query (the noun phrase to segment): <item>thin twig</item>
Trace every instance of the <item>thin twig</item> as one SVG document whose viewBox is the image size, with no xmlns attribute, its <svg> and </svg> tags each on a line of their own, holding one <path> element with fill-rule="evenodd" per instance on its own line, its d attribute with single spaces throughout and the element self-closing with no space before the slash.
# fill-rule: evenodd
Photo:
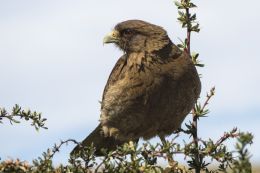
<svg viewBox="0 0 260 173">
<path fill-rule="evenodd" d="M 198 127 L 198 117 L 195 112 L 195 110 L 193 107 L 192 112 L 192 126 L 194 130 L 192 134 L 194 144 L 195 144 L 196 151 L 194 156 L 195 158 L 196 168 L 195 172 L 198 173 L 200 172 L 199 156 L 198 139 L 197 129 Z M 189 19 L 190 15 L 189 9 L 187 6 L 185 9 L 186 14 L 187 26 L 187 30 L 186 47 L 187 45 L 186 50 L 187 52 L 190 56 L 191 57 L 190 47 L 191 41 L 191 24 Z M 185 0 L 187 5 L 189 3 L 188 0 Z"/>
<path fill-rule="evenodd" d="M 209 94 L 207 94 L 207 98 L 204 103 L 201 109 L 203 112 L 205 108 L 208 104 L 209 102 L 209 101 L 212 97 L 213 95 L 214 97 L 215 91 L 215 87 L 211 88 L 211 89 Z"/>
<path fill-rule="evenodd" d="M 186 42 L 187 48 L 187 52 L 190 56 L 191 55 L 190 50 L 190 46 L 191 38 L 190 40 L 191 36 L 191 31 L 190 26 L 191 28 L 189 20 L 190 13 L 189 12 L 189 8 L 187 8 L 185 9 L 186 13 L 187 21 L 188 21 L 187 26 L 187 38 Z M 186 1 L 187 3 L 187 0 Z"/>
<path fill-rule="evenodd" d="M 225 131 L 224 135 L 215 143 L 215 146 L 219 147 L 217 146 L 219 146 L 225 141 L 230 138 L 235 138 L 239 136 L 239 133 L 235 133 L 237 132 L 237 128 L 234 128 L 230 133 L 226 133 Z"/>
<path fill-rule="evenodd" d="M 64 141 L 62 141 L 58 144 L 60 145 L 57 145 L 55 144 L 51 151 L 53 152 L 49 155 L 49 158 L 53 158 L 54 155 L 58 152 L 59 152 L 61 147 L 65 144 L 67 145 L 70 141 L 71 142 L 75 144 L 80 145 L 80 143 L 73 139 L 68 139 Z"/>
</svg>

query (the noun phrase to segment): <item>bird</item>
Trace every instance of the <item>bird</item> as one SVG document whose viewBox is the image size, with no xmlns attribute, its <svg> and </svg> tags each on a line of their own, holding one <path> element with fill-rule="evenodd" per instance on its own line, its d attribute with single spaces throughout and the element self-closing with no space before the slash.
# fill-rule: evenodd
<svg viewBox="0 0 260 173">
<path fill-rule="evenodd" d="M 95 155 L 102 156 L 102 148 L 112 151 L 127 142 L 132 141 L 136 142 L 140 139 L 147 140 L 156 136 L 163 137 L 169 136 L 180 127 L 185 118 L 191 111 L 200 95 L 201 89 L 201 84 L 199 75 L 194 64 L 191 59 L 190 55 L 187 51 L 179 49 L 170 39 L 165 29 L 160 26 L 145 21 L 133 19 L 121 22 L 115 25 L 112 31 L 105 36 L 103 40 L 103 44 L 114 43 L 123 53 L 116 63 L 108 79 L 104 89 L 101 104 L 101 110 L 99 124 L 94 131 L 81 142 L 81 145 L 77 145 L 70 154 L 79 152 L 81 146 L 89 146 L 93 144 L 95 148 Z"/>
</svg>

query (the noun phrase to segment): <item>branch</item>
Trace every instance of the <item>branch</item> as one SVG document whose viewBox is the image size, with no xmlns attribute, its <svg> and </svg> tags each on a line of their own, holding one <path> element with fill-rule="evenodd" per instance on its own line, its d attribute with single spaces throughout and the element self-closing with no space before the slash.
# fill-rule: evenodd
<svg viewBox="0 0 260 173">
<path fill-rule="evenodd" d="M 47 129 L 46 125 L 45 127 L 45 122 L 47 119 L 41 117 L 41 113 L 37 113 L 36 111 L 32 112 L 32 111 L 28 109 L 29 110 L 22 110 L 22 108 L 18 105 L 16 104 L 13 108 L 11 113 L 9 113 L 4 109 L 6 108 L 0 108 L 0 123 L 3 123 L 2 119 L 8 119 L 11 125 L 12 124 L 13 126 L 13 123 L 19 123 L 21 122 L 17 119 L 23 119 L 27 121 L 32 120 L 31 125 L 35 127 L 36 130 L 39 130 L 39 128 Z"/>
<path fill-rule="evenodd" d="M 196 32 L 200 32 L 199 25 L 196 21 L 196 14 L 190 14 L 189 8 L 193 8 L 197 6 L 191 2 L 189 1 L 191 0 L 180 0 L 180 2 L 178 1 L 175 2 L 175 5 L 178 7 L 179 11 L 178 10 L 179 15 L 178 19 L 181 24 L 183 28 L 186 28 L 186 37 L 185 42 L 181 45 L 178 46 L 183 49 L 190 55 L 190 56 L 195 65 L 203 67 L 203 64 L 199 64 L 197 60 L 199 54 L 197 54 L 193 56 L 191 54 L 191 33 L 192 31 Z M 201 169 L 201 166 L 199 152 L 198 137 L 197 133 L 198 123 L 197 123 L 199 116 L 197 116 L 196 110 L 194 107 L 192 110 L 193 121 L 192 119 L 191 129 L 193 140 L 194 145 L 195 143 L 195 150 L 194 155 L 195 169 L 196 173 L 199 173 Z M 183 11 L 179 10 L 184 10 L 184 13 Z"/>
<path fill-rule="evenodd" d="M 208 105 L 209 101 L 215 94 L 215 87 L 212 87 L 210 91 L 211 92 L 207 94 L 207 98 L 202 107 L 202 111 L 204 111 L 206 106 Z"/>
<path fill-rule="evenodd" d="M 186 46 L 186 50 L 189 55 L 191 55 L 190 49 L 190 45 L 191 39 L 190 41 L 191 37 L 191 24 L 189 18 L 190 17 L 189 8 L 185 8 L 186 14 L 186 20 L 188 21 L 187 24 L 187 29 L 186 33 L 187 31 Z M 189 2 L 186 0 L 186 4 L 187 3 Z"/>
<path fill-rule="evenodd" d="M 230 132 L 229 133 L 225 132 L 224 134 L 215 144 L 216 147 L 220 146 L 223 142 L 230 138 L 235 138 L 239 136 L 241 134 L 237 133 L 235 132 L 237 132 L 237 128 L 235 128 Z"/>
<path fill-rule="evenodd" d="M 69 142 L 73 143 L 80 146 L 81 147 L 82 147 L 79 141 L 78 143 L 76 140 L 72 139 L 68 139 L 64 141 L 62 139 L 58 145 L 56 144 L 54 144 L 53 148 L 52 148 L 50 153 L 49 156 L 50 159 L 54 157 L 53 156 L 57 153 L 60 152 L 60 148 L 65 144 L 68 145 Z"/>
</svg>

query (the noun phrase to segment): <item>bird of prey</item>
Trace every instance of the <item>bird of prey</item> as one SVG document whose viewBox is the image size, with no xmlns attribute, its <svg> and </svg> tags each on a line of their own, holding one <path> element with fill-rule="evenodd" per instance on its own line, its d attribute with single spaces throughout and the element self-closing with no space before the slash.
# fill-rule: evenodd
<svg viewBox="0 0 260 173">
<path fill-rule="evenodd" d="M 101 155 L 101 147 L 110 150 L 114 150 L 117 146 L 129 141 L 137 141 L 141 138 L 146 140 L 158 135 L 158 136 L 163 137 L 171 134 L 180 127 L 184 119 L 190 112 L 199 96 L 201 89 L 201 85 L 198 73 L 189 55 L 186 51 L 182 51 L 171 41 L 166 32 L 162 27 L 140 20 L 127 20 L 116 25 L 111 33 L 105 36 L 103 43 L 113 43 L 122 50 L 123 54 L 116 63 L 109 77 L 103 93 L 101 108 L 100 123 L 97 127 L 81 144 L 87 146 L 93 143 L 96 150 L 96 155 Z M 72 153 L 78 152 L 80 147 L 76 145 Z"/>
</svg>

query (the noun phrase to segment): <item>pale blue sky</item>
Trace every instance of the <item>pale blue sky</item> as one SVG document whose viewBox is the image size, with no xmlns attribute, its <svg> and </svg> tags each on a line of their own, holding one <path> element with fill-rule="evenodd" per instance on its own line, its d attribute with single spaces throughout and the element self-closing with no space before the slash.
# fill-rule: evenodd
<svg viewBox="0 0 260 173">
<path fill-rule="evenodd" d="M 0 155 L 2 159 L 19 157 L 21 159 L 32 160 L 61 139 L 73 138 L 80 140 L 89 134 L 98 123 L 101 95 L 108 76 L 115 62 L 122 53 L 112 45 L 102 46 L 102 40 L 104 35 L 111 30 L 116 23 L 129 19 L 141 19 L 164 27 L 173 41 L 178 44 L 178 37 L 183 38 L 185 33 L 177 22 L 177 12 L 172 0 L 131 0 L 126 1 L 120 0 L 46 0 L 42 1 L 26 0 L 0 0 L 0 77 L 1 81 L 0 90 L 0 107 L 10 108 L 17 103 L 26 108 L 39 111 L 48 119 L 47 125 L 50 129 L 37 132 L 27 123 L 11 126 L 7 121 L 0 126 Z M 260 97 L 259 91 L 260 83 L 260 74 L 259 69 L 260 61 L 258 53 L 260 49 L 259 43 L 260 37 L 260 15 L 259 11 L 260 1 L 254 0 L 244 1 L 240 0 L 194 1 L 199 7 L 197 14 L 201 27 L 201 32 L 192 36 L 192 50 L 199 51 L 201 60 L 207 65 L 198 71 L 203 74 L 202 82 L 203 86 L 202 97 L 212 86 L 216 86 L 216 94 L 210 105 L 211 112 L 208 118 L 201 121 L 199 134 L 203 137 L 216 139 L 225 131 L 230 130 L 235 126 L 239 127 L 244 131 L 254 132 L 255 138 L 251 150 L 254 154 L 252 158 L 254 162 L 260 162 L 260 135 L 259 117 Z M 72 146 L 68 146 L 55 159 L 64 163 Z"/>
</svg>

